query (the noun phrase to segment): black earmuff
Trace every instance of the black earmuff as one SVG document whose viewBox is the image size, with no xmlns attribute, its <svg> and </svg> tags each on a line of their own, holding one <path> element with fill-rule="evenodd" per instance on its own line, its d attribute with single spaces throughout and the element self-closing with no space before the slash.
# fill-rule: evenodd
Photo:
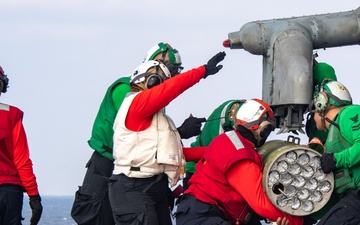
<svg viewBox="0 0 360 225">
<path fill-rule="evenodd" d="M 0 81 L 0 92 L 3 92 L 4 88 L 4 83 L 1 79 Z"/>
<path fill-rule="evenodd" d="M 273 131 L 274 127 L 272 123 L 269 121 L 267 120 L 260 123 L 258 128 L 259 129 L 253 130 L 254 137 L 255 137 L 257 141 L 255 144 L 256 147 L 259 147 L 263 145 L 272 131 Z"/>
<path fill-rule="evenodd" d="M 273 126 L 269 121 L 263 121 L 259 126 L 258 131 L 259 133 L 259 137 L 262 139 L 267 139 L 267 138 L 273 130 L 274 127 Z"/>
<path fill-rule="evenodd" d="M 6 75 L 4 75 L 0 73 L 0 92 L 5 93 L 7 92 L 7 88 L 8 86 L 9 80 Z"/>
<path fill-rule="evenodd" d="M 146 81 L 145 85 L 147 89 L 149 89 L 155 86 L 160 84 L 165 81 L 168 77 L 164 76 L 166 75 L 161 75 L 158 73 L 165 73 L 163 69 L 161 69 L 162 64 L 159 61 L 159 64 L 155 67 L 156 69 L 155 73 L 151 73 L 146 79 Z M 163 66 L 166 68 L 166 67 L 164 64 Z M 163 71 L 158 71 L 161 70 Z"/>
<path fill-rule="evenodd" d="M 148 78 L 147 76 L 146 84 L 146 88 L 149 89 L 162 83 L 163 81 L 163 80 L 160 75 L 156 74 L 154 74 L 150 75 Z"/>
</svg>

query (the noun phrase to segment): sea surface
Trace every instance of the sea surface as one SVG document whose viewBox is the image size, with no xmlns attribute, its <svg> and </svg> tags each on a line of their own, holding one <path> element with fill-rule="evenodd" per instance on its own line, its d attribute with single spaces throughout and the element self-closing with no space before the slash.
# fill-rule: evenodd
<svg viewBox="0 0 360 225">
<path fill-rule="evenodd" d="M 74 198 L 74 196 L 41 196 L 42 200 L 43 210 L 42 216 L 38 225 L 76 225 L 76 223 L 71 217 L 70 213 Z M 22 213 L 24 218 L 23 225 L 30 225 L 31 211 L 29 204 L 29 200 L 27 196 L 28 195 L 24 195 L 24 200 L 23 209 Z M 266 223 L 261 222 L 265 225 Z M 175 222 L 172 223 L 175 224 Z"/>
<path fill-rule="evenodd" d="M 40 221 L 37 225 L 76 225 L 75 221 L 71 217 L 70 213 L 74 198 L 74 196 L 41 196 L 42 199 L 43 211 Z M 29 204 L 29 199 L 27 195 L 24 195 L 24 201 L 22 215 L 24 219 L 22 223 L 24 225 L 30 225 L 31 211 Z"/>
</svg>

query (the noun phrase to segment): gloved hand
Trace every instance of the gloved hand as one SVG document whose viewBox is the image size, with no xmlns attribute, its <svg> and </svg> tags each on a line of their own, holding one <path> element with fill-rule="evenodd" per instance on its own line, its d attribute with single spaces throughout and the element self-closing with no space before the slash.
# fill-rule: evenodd
<svg viewBox="0 0 360 225">
<path fill-rule="evenodd" d="M 204 77 L 205 78 L 210 75 L 216 74 L 223 66 L 221 65 L 216 65 L 220 62 L 225 58 L 226 54 L 225 52 L 219 52 L 208 61 L 207 64 L 204 65 L 206 69 L 206 71 Z"/>
<path fill-rule="evenodd" d="M 194 136 L 198 135 L 201 131 L 201 123 L 206 121 L 206 119 L 205 118 L 201 118 L 193 117 L 191 114 L 190 117 L 186 119 L 185 120 L 181 126 L 177 128 L 178 131 L 182 139 L 187 139 Z"/>
<path fill-rule="evenodd" d="M 32 210 L 32 216 L 30 220 L 30 225 L 37 225 L 40 219 L 42 212 L 43 208 L 41 203 L 41 199 L 40 195 L 35 195 L 37 196 L 29 196 L 29 203 L 30 207 Z"/>
<path fill-rule="evenodd" d="M 321 168 L 325 174 L 327 174 L 337 169 L 336 166 L 336 158 L 335 158 L 333 153 L 326 153 L 322 155 L 320 159 L 321 164 Z"/>
</svg>

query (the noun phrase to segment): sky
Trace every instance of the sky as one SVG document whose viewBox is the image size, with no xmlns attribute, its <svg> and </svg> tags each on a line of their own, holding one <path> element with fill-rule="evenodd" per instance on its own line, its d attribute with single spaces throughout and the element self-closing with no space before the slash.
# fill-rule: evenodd
<svg viewBox="0 0 360 225">
<path fill-rule="evenodd" d="M 108 86 L 117 78 L 130 74 L 142 62 L 148 49 L 160 42 L 167 42 L 179 51 L 185 70 L 203 65 L 215 54 L 220 51 L 225 51 L 227 55 L 222 63 L 223 69 L 217 74 L 199 82 L 168 105 L 167 112 L 179 126 L 190 114 L 199 117 L 206 117 L 221 103 L 230 99 L 262 98 L 262 56 L 252 54 L 244 50 L 223 48 L 222 42 L 228 38 L 228 33 L 237 31 L 245 24 L 253 21 L 295 17 L 356 10 L 360 5 L 358 0 L 334 1 L 322 0 L 312 1 L 264 0 L 252 1 L 224 0 L 220 1 L 192 0 L 173 1 L 169 0 L 135 1 L 113 0 L 1 0 L 0 5 L 0 13 L 2 17 L 0 21 L 0 63 L 10 80 L 8 92 L 0 96 L 1 102 L 16 106 L 24 111 L 24 124 L 28 139 L 34 171 L 36 175 L 41 195 L 73 195 L 82 183 L 85 172 L 85 165 L 94 151 L 86 144 L 90 137 L 92 125 L 102 99 Z M 318 49 L 318 61 L 325 61 L 334 67 L 339 80 L 349 89 L 355 103 L 360 102 L 359 75 L 359 45 Z M 287 135 L 277 135 L 273 132 L 269 139 L 287 139 Z M 194 139 L 184 140 L 184 145 L 189 146 Z M 307 142 L 306 136 L 300 136 L 302 144 Z"/>
</svg>

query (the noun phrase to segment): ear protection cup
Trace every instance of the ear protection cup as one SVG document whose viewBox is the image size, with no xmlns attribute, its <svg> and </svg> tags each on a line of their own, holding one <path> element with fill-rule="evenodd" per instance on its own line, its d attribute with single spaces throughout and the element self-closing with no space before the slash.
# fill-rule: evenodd
<svg viewBox="0 0 360 225">
<path fill-rule="evenodd" d="M 314 101 L 314 106 L 316 111 L 318 112 L 322 112 L 326 111 L 326 110 L 328 107 L 328 98 L 326 93 L 321 91 L 322 92 L 320 92 L 315 96 Z"/>
<path fill-rule="evenodd" d="M 5 93 L 7 92 L 7 88 L 8 86 L 9 80 L 6 75 L 4 75 L 0 73 L 0 92 Z"/>
<path fill-rule="evenodd" d="M 266 140 L 270 134 L 273 130 L 273 125 L 268 121 L 263 121 L 259 126 L 258 130 L 260 138 Z"/>
<path fill-rule="evenodd" d="M 0 92 L 3 92 L 4 90 L 4 83 L 0 78 Z"/>
<path fill-rule="evenodd" d="M 146 83 L 145 85 L 147 89 L 149 89 L 162 83 L 163 81 L 163 79 L 157 74 L 153 74 L 151 75 L 147 78 Z"/>
<path fill-rule="evenodd" d="M 183 68 L 184 67 L 179 66 L 175 66 L 169 61 L 162 61 L 170 72 L 172 77 L 177 75 L 180 74 Z"/>
<path fill-rule="evenodd" d="M 268 136 L 269 136 L 273 129 L 273 125 L 268 121 L 264 121 L 262 122 L 261 122 L 258 128 L 259 129 L 254 130 L 255 137 L 260 140 L 260 139 L 264 139 L 266 140 Z"/>
<path fill-rule="evenodd" d="M 259 147 L 263 145 L 272 131 L 273 131 L 274 128 L 273 125 L 267 120 L 260 123 L 258 129 L 252 131 L 257 141 L 256 146 L 257 147 Z"/>
<path fill-rule="evenodd" d="M 170 49 L 166 51 L 168 52 L 163 52 L 164 55 L 162 60 L 165 65 L 170 71 L 172 75 L 173 76 L 174 76 L 180 73 L 183 68 L 181 65 L 181 59 L 180 55 L 176 49 Z M 167 54 L 168 60 L 165 59 L 165 55 Z"/>
</svg>

